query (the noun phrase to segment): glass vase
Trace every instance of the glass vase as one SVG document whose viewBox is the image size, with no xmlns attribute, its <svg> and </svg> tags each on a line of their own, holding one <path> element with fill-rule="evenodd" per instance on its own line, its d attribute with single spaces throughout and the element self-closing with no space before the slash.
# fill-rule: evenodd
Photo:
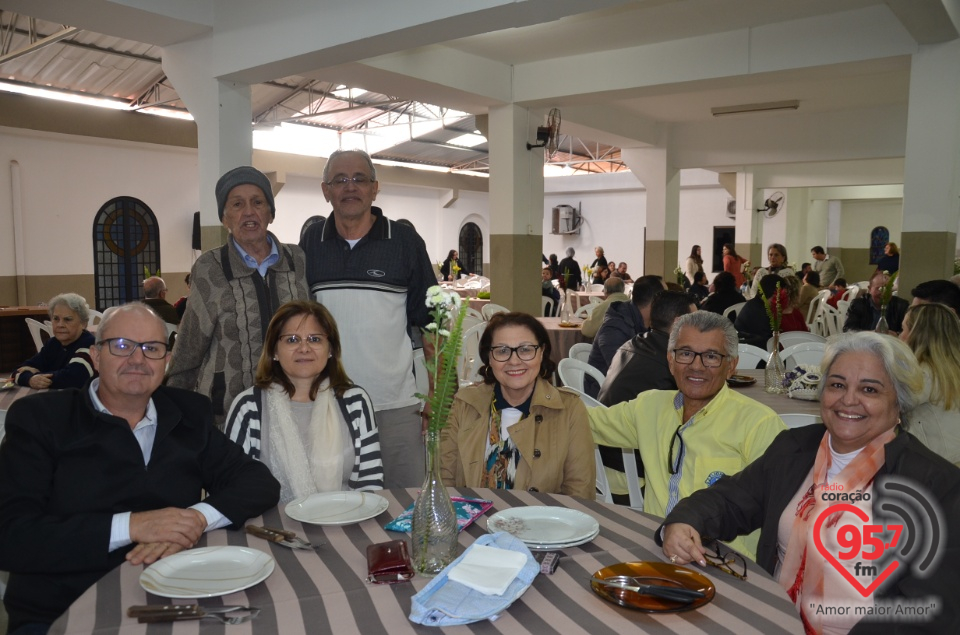
<svg viewBox="0 0 960 635">
<path fill-rule="evenodd" d="M 569 289 L 564 291 L 564 298 L 563 296 L 560 312 L 560 319 L 561 323 L 566 324 L 570 323 L 573 318 L 572 303 L 573 305 L 573 293 Z"/>
<path fill-rule="evenodd" d="M 456 558 L 458 541 L 458 527 L 456 515 L 451 499 L 441 480 L 440 467 L 439 432 L 433 431 L 427 433 L 426 458 L 427 462 L 425 478 L 414 506 L 411 531 L 411 546 L 413 565 L 417 572 L 426 576 L 436 575 Z"/>
<path fill-rule="evenodd" d="M 776 394 L 782 394 L 786 392 L 784 385 L 785 373 L 785 367 L 780 353 L 779 340 L 780 332 L 773 332 L 773 340 L 772 349 L 766 365 L 764 377 L 764 390 L 769 393 Z"/>
<path fill-rule="evenodd" d="M 887 309 L 887 305 L 883 304 L 881 307 L 881 313 L 880 318 L 875 328 L 875 332 L 885 334 L 889 334 L 889 326 L 886 317 Z"/>
</svg>

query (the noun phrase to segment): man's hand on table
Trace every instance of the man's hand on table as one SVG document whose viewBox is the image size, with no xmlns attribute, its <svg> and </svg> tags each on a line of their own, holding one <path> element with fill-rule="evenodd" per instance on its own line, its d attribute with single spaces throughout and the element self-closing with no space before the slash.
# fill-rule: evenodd
<svg viewBox="0 0 960 635">
<path fill-rule="evenodd" d="M 672 523 L 665 526 L 663 530 L 663 553 L 673 564 L 686 564 L 694 561 L 705 567 L 704 551 L 699 533 L 692 526 L 682 523 Z"/>
<path fill-rule="evenodd" d="M 207 521 L 203 514 L 195 509 L 170 508 L 130 514 L 129 532 L 131 541 L 138 545 L 125 556 L 132 564 L 151 563 L 163 557 L 184 549 L 189 549 L 197 543 L 207 527 Z"/>
<path fill-rule="evenodd" d="M 181 545 L 172 543 L 139 543 L 131 551 L 126 554 L 126 559 L 130 564 L 135 565 L 144 564 L 149 565 L 164 557 L 180 552 L 185 549 Z"/>
</svg>

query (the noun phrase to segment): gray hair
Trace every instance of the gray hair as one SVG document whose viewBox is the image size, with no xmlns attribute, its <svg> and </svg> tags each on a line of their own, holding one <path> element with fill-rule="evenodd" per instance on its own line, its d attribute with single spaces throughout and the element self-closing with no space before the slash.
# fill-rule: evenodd
<svg viewBox="0 0 960 635">
<path fill-rule="evenodd" d="M 153 299 L 158 298 L 162 292 L 166 290 L 166 285 L 162 278 L 156 276 L 152 276 L 143 281 L 144 297 L 148 299 Z"/>
<path fill-rule="evenodd" d="M 78 294 L 74 293 L 64 293 L 54 296 L 48 303 L 48 314 L 52 320 L 54 311 L 57 306 L 63 305 L 76 313 L 82 325 L 86 326 L 89 321 L 89 306 L 86 300 Z"/>
<path fill-rule="evenodd" d="M 163 334 L 162 341 L 167 342 L 166 332 L 167 328 L 166 324 L 160 316 L 149 306 L 139 301 L 135 301 L 116 307 L 111 307 L 105 310 L 101 321 L 98 326 L 95 338 L 95 342 L 98 346 L 105 339 L 104 335 L 109 330 L 109 326 L 117 315 L 134 311 L 146 312 L 150 318 L 154 319 Z"/>
<path fill-rule="evenodd" d="M 618 277 L 611 277 L 604 281 L 604 291 L 607 295 L 611 295 L 615 293 L 623 293 L 625 290 L 625 286 L 623 280 Z"/>
<path fill-rule="evenodd" d="M 345 150 L 339 149 L 332 152 L 328 158 L 324 167 L 322 175 L 322 179 L 324 183 L 329 183 L 330 177 L 330 167 L 334 160 L 342 155 L 351 154 L 356 154 L 362 157 L 367 164 L 370 172 L 370 177 L 373 181 L 377 181 L 376 169 L 370 156 L 366 151 L 358 149 Z"/>
<path fill-rule="evenodd" d="M 821 361 L 821 380 L 818 394 L 821 398 L 831 367 L 843 354 L 861 352 L 870 353 L 878 359 L 889 377 L 896 392 L 897 404 L 901 417 L 919 405 L 924 385 L 923 373 L 912 351 L 905 343 L 894 337 L 869 331 L 864 331 L 839 335 L 828 343 Z"/>
<path fill-rule="evenodd" d="M 707 311 L 697 311 L 680 316 L 674 322 L 670 334 L 668 346 L 668 351 L 672 351 L 676 347 L 680 331 L 685 326 L 689 326 L 703 333 L 715 331 L 722 331 L 725 339 L 725 349 L 724 354 L 733 359 L 739 359 L 739 336 L 731 321 L 723 315 Z"/>
<path fill-rule="evenodd" d="M 575 255 L 575 251 L 572 247 L 568 247 L 565 252 L 568 257 L 572 257 Z"/>
</svg>

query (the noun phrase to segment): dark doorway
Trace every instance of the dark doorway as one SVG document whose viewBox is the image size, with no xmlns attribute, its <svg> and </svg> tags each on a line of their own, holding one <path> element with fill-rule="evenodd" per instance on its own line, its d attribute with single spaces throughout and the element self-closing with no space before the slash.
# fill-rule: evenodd
<svg viewBox="0 0 960 635">
<path fill-rule="evenodd" d="M 483 244 L 482 233 L 479 227 L 475 223 L 467 222 L 461 229 L 459 235 L 459 256 L 467 272 L 479 275 L 483 275 Z"/>
<path fill-rule="evenodd" d="M 726 227 L 721 227 L 715 226 L 713 232 L 713 239 L 712 272 L 717 273 L 723 270 L 723 257 L 722 248 L 724 244 L 729 243 L 735 245 L 735 227 L 730 226 Z"/>
</svg>

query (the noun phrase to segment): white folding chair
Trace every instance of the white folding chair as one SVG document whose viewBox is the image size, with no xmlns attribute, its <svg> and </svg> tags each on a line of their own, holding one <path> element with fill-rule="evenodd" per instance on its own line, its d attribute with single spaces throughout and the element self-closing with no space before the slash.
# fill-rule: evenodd
<svg viewBox="0 0 960 635">
<path fill-rule="evenodd" d="M 848 311 L 852 301 L 844 300 L 839 300 L 837 303 L 837 308 L 839 315 L 839 320 L 842 330 L 842 325 L 845 323 Z"/>
<path fill-rule="evenodd" d="M 823 336 L 828 337 L 842 333 L 843 327 L 845 320 L 840 314 L 838 310 L 826 303 L 823 303 L 821 317 L 823 320 L 825 333 L 824 331 Z"/>
<path fill-rule="evenodd" d="M 854 285 L 855 286 L 849 286 L 841 297 L 841 300 L 852 301 L 857 298 L 862 289 L 858 286 Z"/>
<path fill-rule="evenodd" d="M 643 511 L 643 495 L 640 487 L 638 467 L 633 449 L 622 449 L 624 469 L 623 477 L 626 481 L 626 488 L 628 493 L 630 507 L 638 511 Z M 610 485 L 610 477 L 613 476 L 620 480 L 619 472 L 612 470 L 608 473 L 609 468 L 604 467 L 599 449 L 595 448 L 596 479 L 597 499 L 612 503 L 612 489 Z M 602 403 L 580 391 L 580 398 L 587 408 L 607 408 Z"/>
<path fill-rule="evenodd" d="M 605 378 L 603 373 L 589 364 L 573 358 L 568 357 L 560 360 L 557 370 L 560 379 L 564 386 L 572 388 L 581 393 L 584 392 L 584 376 L 589 375 L 595 379 L 599 385 L 603 385 Z"/>
<path fill-rule="evenodd" d="M 473 326 L 468 329 L 463 333 L 462 340 L 461 352 L 457 367 L 460 373 L 460 386 L 468 385 L 482 381 L 482 377 L 478 374 L 479 369 L 482 364 L 479 353 L 479 343 L 481 335 L 488 325 L 484 322 Z"/>
<path fill-rule="evenodd" d="M 595 283 L 587 285 L 587 291 L 592 292 L 604 292 L 604 285 Z"/>
<path fill-rule="evenodd" d="M 467 317 L 471 317 L 475 318 L 480 321 L 485 321 L 483 314 L 479 311 L 465 304 L 461 305 L 462 309 L 466 312 Z"/>
<path fill-rule="evenodd" d="M 463 324 L 462 329 L 464 333 L 470 328 L 479 324 L 486 324 L 479 312 L 475 311 L 477 316 L 470 314 L 465 315 L 463 319 Z"/>
<path fill-rule="evenodd" d="M 822 421 L 819 415 L 795 413 L 790 413 L 786 414 L 778 414 L 788 428 L 795 428 L 821 423 Z"/>
<path fill-rule="evenodd" d="M 501 305 L 490 302 L 483 306 L 481 312 L 484 318 L 488 321 L 494 314 L 501 313 L 510 312 L 510 309 Z"/>
<path fill-rule="evenodd" d="M 786 348 L 781 352 L 781 356 L 787 369 L 792 369 L 799 365 L 820 365 L 826 346 L 825 342 L 802 342 Z"/>
<path fill-rule="evenodd" d="M 575 312 L 574 317 L 583 320 L 585 320 L 589 318 L 597 304 L 589 303 L 582 306 Z"/>
<path fill-rule="evenodd" d="M 551 317 L 554 315 L 555 307 L 555 303 L 552 297 L 542 296 L 541 297 L 542 310 L 541 314 L 546 317 Z"/>
<path fill-rule="evenodd" d="M 89 316 L 89 325 L 99 325 L 103 318 L 103 313 L 92 309 L 88 310 Z"/>
<path fill-rule="evenodd" d="M 743 307 L 747 303 L 739 303 L 732 305 L 723 311 L 723 316 L 729 318 L 733 322 L 735 321 L 738 314 Z"/>
<path fill-rule="evenodd" d="M 736 369 L 740 370 L 751 369 L 756 369 L 761 361 L 766 361 L 769 355 L 767 351 L 753 345 L 742 343 L 738 345 L 739 358 Z"/>
<path fill-rule="evenodd" d="M 613 503 L 612 495 L 605 469 L 602 462 L 602 458 L 599 449 L 595 445 L 596 498 L 597 501 L 608 503 Z"/>
<path fill-rule="evenodd" d="M 52 328 L 32 318 L 25 318 L 29 330 L 38 352 L 42 349 L 46 339 L 52 338 Z M 42 333 L 46 333 L 47 338 L 42 338 Z"/>
<path fill-rule="evenodd" d="M 592 344 L 583 342 L 579 342 L 571 346 L 568 353 L 569 358 L 577 359 L 585 363 L 587 363 L 589 355 L 592 349 Z"/>
<path fill-rule="evenodd" d="M 819 310 L 820 303 L 825 301 L 831 295 L 831 291 L 828 289 L 820 290 L 817 295 L 810 303 L 806 318 L 806 322 L 809 328 L 810 328 Z"/>
<path fill-rule="evenodd" d="M 822 343 L 826 341 L 824 337 L 815 333 L 804 332 L 800 331 L 791 331 L 781 333 L 779 337 L 780 344 L 785 348 L 793 345 L 807 342 Z M 767 351 L 772 353 L 773 340 L 772 336 L 767 343 Z"/>
</svg>

